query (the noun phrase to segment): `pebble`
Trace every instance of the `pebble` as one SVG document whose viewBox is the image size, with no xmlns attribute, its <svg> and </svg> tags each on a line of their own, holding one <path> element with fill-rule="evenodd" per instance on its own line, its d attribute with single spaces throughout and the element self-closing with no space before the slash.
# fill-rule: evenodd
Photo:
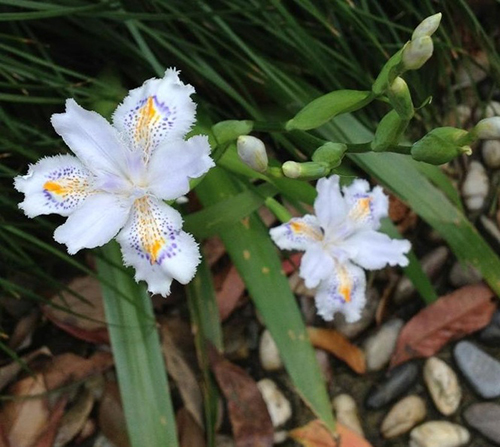
<svg viewBox="0 0 500 447">
<path fill-rule="evenodd" d="M 398 336 L 404 324 L 404 321 L 400 319 L 392 319 L 380 327 L 375 334 L 374 334 L 367 339 L 364 345 L 364 349 L 367 368 L 368 371 L 379 371 L 388 363 L 396 345 Z"/>
<path fill-rule="evenodd" d="M 462 393 L 456 374 L 444 361 L 436 357 L 429 357 L 426 362 L 423 371 L 424 380 L 434 403 L 437 408 L 443 415 L 448 416 L 456 412 L 461 401 Z"/>
<path fill-rule="evenodd" d="M 290 403 L 279 389 L 275 382 L 270 379 L 265 378 L 256 383 L 266 404 L 274 427 L 279 427 L 289 420 L 292 414 L 292 409 Z"/>
<path fill-rule="evenodd" d="M 318 364 L 322 373 L 324 379 L 327 384 L 331 382 L 333 378 L 333 373 L 330 362 L 330 355 L 325 351 L 321 349 L 315 349 L 315 353 Z"/>
<path fill-rule="evenodd" d="M 381 426 L 381 433 L 386 439 L 395 437 L 405 433 L 415 426 L 417 424 L 425 419 L 426 415 L 426 408 L 424 400 L 420 397 L 415 395 L 411 395 L 404 398 L 395 404 L 388 413 L 384 419 Z"/>
<path fill-rule="evenodd" d="M 458 261 L 452 266 L 449 277 L 450 282 L 453 286 L 458 288 L 467 285 L 476 283 L 481 281 L 482 277 L 480 273 L 473 267 L 469 265 L 465 265 Z"/>
<path fill-rule="evenodd" d="M 351 396 L 347 394 L 341 394 L 332 399 L 332 405 L 335 412 L 337 421 L 356 433 L 362 437 L 364 437 L 364 433 L 361 425 L 355 400 Z"/>
<path fill-rule="evenodd" d="M 471 211 L 477 211 L 483 208 L 489 189 L 489 180 L 484 167 L 477 161 L 471 161 L 465 180 L 462 186 L 462 192 L 467 208 Z"/>
<path fill-rule="evenodd" d="M 447 247 L 443 246 L 440 246 L 430 252 L 421 258 L 421 263 L 422 267 L 427 276 L 432 280 L 436 278 L 442 270 L 446 262 L 449 255 L 449 251 Z M 405 275 L 398 283 L 395 290 L 393 300 L 395 304 L 401 304 L 411 298 L 415 291 L 413 284 Z"/>
<path fill-rule="evenodd" d="M 497 444 L 500 444 L 500 405 L 495 403 L 485 402 L 483 403 L 477 403 L 472 405 L 465 411 L 463 415 L 467 423 L 486 437 Z"/>
<path fill-rule="evenodd" d="M 461 426 L 447 421 L 429 421 L 413 429 L 410 434 L 410 440 L 409 447 L 457 447 L 462 446 L 469 442 L 470 434 L 468 430 Z"/>
<path fill-rule="evenodd" d="M 500 362 L 483 351 L 470 342 L 462 341 L 455 346 L 454 352 L 454 356 L 458 366 L 463 374 L 477 393 L 482 397 L 486 399 L 500 397 Z"/>
<path fill-rule="evenodd" d="M 496 225 L 494 221 L 483 215 L 480 219 L 481 224 L 491 237 L 495 239 L 500 245 L 500 230 L 498 226 Z"/>
<path fill-rule="evenodd" d="M 500 141 L 496 140 L 485 140 L 482 146 L 482 154 L 485 164 L 490 168 L 495 169 L 500 168 Z"/>
<path fill-rule="evenodd" d="M 481 108 L 477 109 L 474 118 L 475 116 L 475 121 L 479 121 L 484 118 L 490 118 L 496 116 L 500 116 L 500 102 L 496 101 L 490 101 L 486 106 L 483 114 L 483 110 Z"/>
<path fill-rule="evenodd" d="M 218 434 L 215 437 L 215 446 L 218 447 L 236 447 L 235 441 L 234 441 L 232 437 L 226 435 Z"/>
<path fill-rule="evenodd" d="M 479 333 L 479 337 L 482 342 L 489 344 L 493 344 L 495 345 L 500 344 L 500 310 L 497 310 L 493 315 L 491 322 Z"/>
<path fill-rule="evenodd" d="M 386 380 L 372 388 L 369 393 L 366 400 L 366 406 L 371 409 L 376 409 L 380 408 L 401 396 L 403 394 L 411 387 L 416 380 L 418 375 L 418 367 L 416 363 L 412 362 L 408 362 L 395 368 L 390 372 Z"/>
<path fill-rule="evenodd" d="M 263 331 L 260 339 L 259 348 L 259 355 L 261 364 L 263 368 L 267 371 L 272 371 L 279 370 L 283 368 L 283 363 L 277 346 L 269 331 L 267 329 Z"/>
<path fill-rule="evenodd" d="M 346 322 L 344 314 L 340 313 L 336 313 L 332 323 L 333 327 L 347 338 L 351 340 L 355 338 L 359 335 L 371 325 L 375 318 L 375 314 L 380 300 L 380 296 L 378 292 L 374 287 L 367 290 L 367 302 L 362 311 L 360 319 L 358 321 L 351 323 Z"/>
</svg>

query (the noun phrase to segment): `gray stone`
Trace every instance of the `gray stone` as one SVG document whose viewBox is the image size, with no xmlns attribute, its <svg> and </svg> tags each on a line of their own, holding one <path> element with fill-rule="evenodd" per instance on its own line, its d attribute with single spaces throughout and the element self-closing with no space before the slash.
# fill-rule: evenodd
<svg viewBox="0 0 500 447">
<path fill-rule="evenodd" d="M 500 444 L 500 405 L 495 403 L 486 402 L 482 403 L 477 403 L 470 406 L 463 414 L 467 423 L 486 437 L 497 444 Z"/>
<path fill-rule="evenodd" d="M 480 219 L 481 224 L 491 237 L 493 237 L 500 245 L 500 230 L 495 222 L 483 215 Z"/>
<path fill-rule="evenodd" d="M 395 368 L 390 372 L 385 381 L 372 388 L 369 393 L 366 400 L 366 407 L 373 409 L 378 409 L 393 401 L 407 392 L 417 379 L 418 373 L 418 367 L 416 363 L 412 362 L 408 362 Z"/>
<path fill-rule="evenodd" d="M 482 164 L 477 161 L 472 161 L 469 166 L 469 169 L 465 178 L 465 180 L 462 186 L 462 194 L 467 208 L 471 211 L 477 211 L 483 208 L 489 189 L 489 180 L 485 169 Z"/>
<path fill-rule="evenodd" d="M 429 421 L 413 429 L 410 435 L 409 447 L 459 447 L 464 445 L 470 441 L 470 434 L 467 429 L 457 424 L 446 421 Z"/>
<path fill-rule="evenodd" d="M 449 278 L 450 282 L 453 286 L 458 288 L 467 285 L 476 283 L 481 281 L 482 277 L 480 273 L 472 266 L 462 264 L 461 262 L 457 261 L 453 266 L 450 272 Z"/>
<path fill-rule="evenodd" d="M 462 392 L 455 372 L 442 360 L 436 357 L 431 357 L 426 361 L 423 372 L 424 379 L 430 394 L 438 410 L 444 415 L 448 416 L 454 413 L 458 408 L 462 396 Z"/>
<path fill-rule="evenodd" d="M 276 344 L 269 331 L 266 329 L 262 333 L 259 345 L 259 351 L 260 361 L 263 368 L 268 371 L 273 371 L 278 370 L 283 368 L 283 363 L 281 359 L 279 351 Z"/>
<path fill-rule="evenodd" d="M 380 327 L 375 334 L 374 334 L 367 339 L 364 345 L 366 363 L 368 371 L 376 371 L 380 370 L 388 363 L 396 345 L 397 338 L 404 324 L 404 321 L 400 319 L 392 319 Z"/>
<path fill-rule="evenodd" d="M 455 346 L 454 355 L 456 361 L 461 371 L 473 388 L 480 396 L 486 399 L 500 397 L 500 362 L 483 351 L 470 342 L 462 341 Z"/>
<path fill-rule="evenodd" d="M 332 399 L 332 405 L 335 412 L 336 418 L 338 422 L 350 429 L 359 435 L 364 437 L 364 433 L 360 422 L 357 408 L 355 400 L 351 396 L 347 394 L 341 394 Z"/>
<path fill-rule="evenodd" d="M 426 406 L 424 401 L 420 396 L 412 395 L 404 398 L 394 405 L 384 419 L 381 426 L 381 434 L 387 439 L 396 437 L 407 432 L 426 417 Z"/>
<path fill-rule="evenodd" d="M 442 270 L 443 267 L 449 255 L 449 251 L 447 247 L 443 246 L 440 246 L 430 252 L 426 255 L 422 257 L 421 262 L 422 267 L 427 276 L 432 280 L 436 278 Z M 407 301 L 415 293 L 415 289 L 411 281 L 404 275 L 398 283 L 394 293 L 393 300 L 397 305 Z"/>
<path fill-rule="evenodd" d="M 489 168 L 496 169 L 500 167 L 500 141 L 496 140 L 488 140 L 483 143 L 482 149 L 482 153 L 483 157 L 485 163 Z"/>
<path fill-rule="evenodd" d="M 265 402 L 274 427 L 279 427 L 289 420 L 292 415 L 292 408 L 290 403 L 283 394 L 275 383 L 270 379 L 265 378 L 256 383 L 259 389 Z"/>
<path fill-rule="evenodd" d="M 491 322 L 479 333 L 479 337 L 482 342 L 489 344 L 500 344 L 500 310 L 497 310 L 493 315 Z"/>
</svg>

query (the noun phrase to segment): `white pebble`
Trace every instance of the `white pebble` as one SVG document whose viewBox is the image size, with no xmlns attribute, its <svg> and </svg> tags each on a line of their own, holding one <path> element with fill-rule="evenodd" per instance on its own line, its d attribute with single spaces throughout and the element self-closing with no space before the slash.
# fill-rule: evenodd
<svg viewBox="0 0 500 447">
<path fill-rule="evenodd" d="M 269 331 L 267 329 L 262 332 L 259 347 L 259 353 L 261 364 L 264 369 L 268 371 L 280 370 L 283 366 L 282 360 L 277 346 Z"/>
<path fill-rule="evenodd" d="M 456 374 L 444 361 L 436 357 L 431 357 L 426 361 L 423 372 L 424 379 L 430 394 L 437 408 L 443 415 L 448 416 L 456 412 L 461 401 L 462 393 Z"/>
<path fill-rule="evenodd" d="M 368 371 L 379 371 L 388 363 L 396 345 L 398 336 L 404 324 L 404 321 L 400 319 L 392 319 L 380 327 L 376 333 L 368 338 L 365 343 L 364 346 L 366 361 Z"/>
<path fill-rule="evenodd" d="M 386 439 L 395 437 L 405 433 L 408 431 L 425 418 L 426 414 L 426 408 L 424 400 L 420 397 L 415 395 L 411 395 L 404 398 L 395 404 L 388 413 L 384 419 L 381 426 L 381 433 Z"/>
<path fill-rule="evenodd" d="M 489 180 L 486 172 L 483 166 L 478 161 L 472 161 L 469 166 L 469 170 L 462 186 L 462 192 L 467 208 L 471 211 L 478 211 L 483 207 L 489 188 Z"/>
<path fill-rule="evenodd" d="M 449 278 L 451 284 L 455 287 L 461 287 L 466 285 L 473 284 L 479 282 L 482 278 L 481 274 L 473 267 L 468 265 L 464 265 L 458 261 L 452 266 L 450 273 Z"/>
<path fill-rule="evenodd" d="M 482 154 L 485 164 L 490 168 L 495 169 L 500 168 L 500 140 L 487 140 L 483 142 L 482 149 Z"/>
<path fill-rule="evenodd" d="M 364 433 L 360 422 L 356 404 L 355 400 L 351 396 L 347 394 L 341 394 L 332 399 L 332 405 L 336 415 L 338 422 L 350 429 L 364 438 Z"/>
<path fill-rule="evenodd" d="M 461 426 L 447 421 L 429 421 L 413 429 L 410 435 L 410 442 L 409 447 L 459 447 L 464 445 L 469 442 L 470 434 L 468 430 Z"/>
<path fill-rule="evenodd" d="M 484 110 L 484 114 L 482 108 L 478 108 L 475 113 L 475 121 L 479 121 L 484 118 L 490 118 L 496 116 L 500 116 L 500 102 L 496 101 L 490 101 L 487 105 Z"/>
<path fill-rule="evenodd" d="M 285 397 L 274 382 L 270 379 L 263 379 L 256 383 L 266 404 L 274 427 L 278 427 L 284 424 L 292 416 L 292 410 L 290 402 Z"/>
</svg>

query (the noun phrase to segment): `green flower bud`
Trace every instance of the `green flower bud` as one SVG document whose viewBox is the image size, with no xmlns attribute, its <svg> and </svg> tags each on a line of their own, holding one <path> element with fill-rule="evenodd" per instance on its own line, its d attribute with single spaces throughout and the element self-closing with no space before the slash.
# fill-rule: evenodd
<svg viewBox="0 0 500 447">
<path fill-rule="evenodd" d="M 496 139 L 500 139 L 500 116 L 496 116 L 494 117 L 486 118 L 480 121 L 472 130 L 470 134 L 472 138 L 487 139 L 492 140 Z"/>
<path fill-rule="evenodd" d="M 442 16 L 441 12 L 425 18 L 415 29 L 412 35 L 412 40 L 414 40 L 425 36 L 430 37 L 437 29 L 439 27 Z"/>
<path fill-rule="evenodd" d="M 402 57 L 402 61 L 404 70 L 416 70 L 422 67 L 427 60 L 432 56 L 433 50 L 433 44 L 432 39 L 428 36 L 424 36 L 413 40 L 408 43 L 403 52 Z"/>
<path fill-rule="evenodd" d="M 338 167 L 341 163 L 344 155 L 347 150 L 346 144 L 329 142 L 323 145 L 316 150 L 312 156 L 312 160 L 315 162 L 323 162 L 328 164 L 330 168 L 334 168 Z"/>
<path fill-rule="evenodd" d="M 377 96 L 381 95 L 385 92 L 389 85 L 393 82 L 396 77 L 404 71 L 402 67 L 402 56 L 405 49 L 408 43 L 390 58 L 382 68 L 374 83 L 372 87 L 372 92 Z"/>
<path fill-rule="evenodd" d="M 241 135 L 247 135 L 252 131 L 253 127 L 253 121 L 247 120 L 226 120 L 228 121 L 223 121 L 216 124 L 212 127 L 212 131 L 219 145 L 225 144 L 237 139 Z"/>
<path fill-rule="evenodd" d="M 390 147 L 398 144 L 408 125 L 409 120 L 402 119 L 396 111 L 392 110 L 382 118 L 376 130 L 374 138 L 371 144 L 372 151 L 381 152 L 388 150 Z"/>
<path fill-rule="evenodd" d="M 264 143 L 259 139 L 255 137 L 247 135 L 240 135 L 237 140 L 237 151 L 241 161 L 257 172 L 266 172 L 268 165 L 268 159 L 266 149 Z"/>
<path fill-rule="evenodd" d="M 330 172 L 330 168 L 327 163 L 323 162 L 309 162 L 299 163 L 292 161 L 288 161 L 283 164 L 282 169 L 285 176 L 290 178 L 297 179 L 297 178 L 304 179 L 315 179 L 327 176 Z"/>
<path fill-rule="evenodd" d="M 411 149 L 411 155 L 415 160 L 437 165 L 449 162 L 456 157 L 462 154 L 470 155 L 472 152 L 471 147 L 463 143 L 468 140 L 468 132 L 464 130 L 451 127 L 444 127 L 434 129 L 421 139 L 414 144 Z"/>
<path fill-rule="evenodd" d="M 390 102 L 394 109 L 403 120 L 409 120 L 413 117 L 414 113 L 414 108 L 410 92 L 407 83 L 401 77 L 397 77 L 390 86 L 387 92 L 388 97 Z"/>
</svg>

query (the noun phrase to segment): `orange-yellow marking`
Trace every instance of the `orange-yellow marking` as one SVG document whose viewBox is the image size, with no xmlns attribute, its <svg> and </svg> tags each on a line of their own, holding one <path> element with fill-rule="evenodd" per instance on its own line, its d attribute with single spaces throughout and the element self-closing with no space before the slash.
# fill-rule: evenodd
<svg viewBox="0 0 500 447">
<path fill-rule="evenodd" d="M 355 206 L 351 211 L 350 213 L 350 217 L 355 220 L 363 219 L 364 218 L 368 215 L 370 214 L 370 207 L 372 199 L 371 197 L 365 197 L 367 198 L 362 198 L 358 200 Z"/>
<path fill-rule="evenodd" d="M 149 151 L 150 139 L 150 127 L 156 123 L 161 118 L 157 111 L 154 105 L 154 101 L 153 97 L 149 97 L 143 107 L 138 110 L 138 118 L 136 126 L 135 137 L 136 141 L 144 140 L 144 149 L 147 153 Z"/>
<path fill-rule="evenodd" d="M 66 193 L 66 188 L 65 188 L 61 185 L 60 184 L 53 181 L 48 181 L 43 185 L 43 189 L 51 193 L 56 193 L 54 194 L 62 195 Z"/>
<path fill-rule="evenodd" d="M 343 297 L 346 303 L 351 301 L 352 286 L 352 283 L 345 268 L 341 267 L 340 276 L 340 281 L 339 292 Z"/>
<path fill-rule="evenodd" d="M 317 231 L 312 227 L 302 222 L 297 222 L 295 221 L 290 223 L 290 227 L 291 227 L 293 233 L 298 234 L 303 234 L 317 240 L 321 240 L 321 235 L 319 235 Z"/>
<path fill-rule="evenodd" d="M 165 240 L 162 235 L 158 223 L 154 218 L 153 214 L 150 209 L 147 197 L 143 197 L 136 200 L 135 204 L 138 215 L 138 223 L 137 227 L 139 236 L 143 250 L 149 255 L 151 266 L 157 262 L 161 250 L 165 244 Z"/>
</svg>

